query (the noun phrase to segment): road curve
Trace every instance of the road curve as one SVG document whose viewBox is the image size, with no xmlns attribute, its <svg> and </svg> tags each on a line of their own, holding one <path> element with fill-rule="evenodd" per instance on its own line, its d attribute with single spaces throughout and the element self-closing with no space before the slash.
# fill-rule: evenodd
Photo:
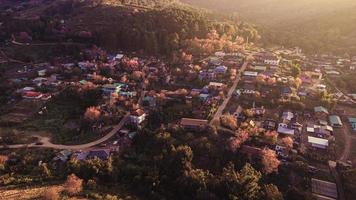
<svg viewBox="0 0 356 200">
<path fill-rule="evenodd" d="M 29 144 L 22 144 L 14 145 L 0 146 L 0 148 L 7 148 L 14 149 L 27 147 L 28 148 L 48 148 L 61 150 L 65 149 L 72 150 L 80 150 L 87 149 L 100 144 L 108 140 L 112 137 L 124 126 L 126 122 L 129 118 L 130 113 L 126 113 L 126 114 L 122 119 L 117 125 L 113 126 L 113 130 L 111 131 L 103 137 L 95 141 L 86 144 L 76 145 L 68 145 L 54 144 L 49 141 L 49 138 L 41 138 L 41 143 L 42 141 L 43 145 L 36 145 L 35 143 Z"/>
<path fill-rule="evenodd" d="M 235 91 L 238 84 L 241 79 L 241 76 L 242 74 L 245 70 L 248 64 L 248 63 L 246 60 L 239 71 L 238 75 L 235 80 L 233 84 L 228 92 L 227 96 L 224 101 L 219 107 L 214 116 L 210 122 L 210 126 L 211 125 L 215 122 L 213 121 L 219 120 L 223 112 L 223 111 L 227 105 L 230 100 L 232 96 L 234 91 Z"/>
</svg>

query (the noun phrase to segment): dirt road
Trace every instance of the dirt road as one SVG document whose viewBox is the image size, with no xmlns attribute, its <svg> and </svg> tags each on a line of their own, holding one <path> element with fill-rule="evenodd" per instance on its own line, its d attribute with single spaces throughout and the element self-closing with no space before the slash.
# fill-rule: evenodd
<svg viewBox="0 0 356 200">
<path fill-rule="evenodd" d="M 228 92 L 227 96 L 224 101 L 219 107 L 214 116 L 210 122 L 210 125 L 213 125 L 214 121 L 215 121 L 219 120 L 223 112 L 223 111 L 227 105 L 230 100 L 232 96 L 234 91 L 235 91 L 238 84 L 241 79 L 241 76 L 243 72 L 246 68 L 248 64 L 248 62 L 245 62 L 242 66 L 240 70 L 238 75 L 233 84 Z"/>
<path fill-rule="evenodd" d="M 112 137 L 124 126 L 126 122 L 129 118 L 129 113 L 127 113 L 120 122 L 120 123 L 114 126 L 112 132 L 111 130 L 108 134 L 101 138 L 95 141 L 86 144 L 76 145 L 67 145 L 55 144 L 51 143 L 49 138 L 45 137 L 38 137 L 40 138 L 40 142 L 44 144 L 40 145 L 36 145 L 35 143 L 27 144 L 10 145 L 6 146 L 0 146 L 0 148 L 8 148 L 12 149 L 28 147 L 29 148 L 46 148 L 59 149 L 80 150 L 87 149 L 100 144 L 108 140 Z"/>
</svg>

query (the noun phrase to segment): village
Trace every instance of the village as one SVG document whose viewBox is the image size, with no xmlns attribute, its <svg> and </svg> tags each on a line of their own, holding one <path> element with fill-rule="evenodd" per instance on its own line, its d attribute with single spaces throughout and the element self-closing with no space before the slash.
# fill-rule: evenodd
<svg viewBox="0 0 356 200">
<path fill-rule="evenodd" d="M 342 91 L 330 81 L 345 73 L 352 73 L 356 68 L 356 58 L 345 58 L 325 55 L 306 57 L 299 48 L 270 50 L 253 48 L 237 53 L 218 52 L 202 59 L 192 59 L 191 55 L 182 53 L 179 63 L 171 64 L 155 57 L 143 57 L 122 52 L 114 54 L 110 54 L 97 47 L 81 52 L 84 59 L 75 61 L 68 58 L 59 58 L 55 62 L 30 65 L 13 68 L 5 72 L 13 91 L 9 102 L 2 107 L 1 125 L 18 127 L 19 138 L 9 138 L 3 129 L 0 139 L 2 151 L 10 153 L 12 149 L 25 147 L 32 148 L 52 148 L 58 151 L 52 162 L 66 162 L 73 157 L 79 160 L 98 158 L 104 160 L 109 159 L 111 154 L 120 154 L 132 145 L 132 140 L 145 128 L 154 129 L 176 125 L 190 132 L 204 132 L 209 127 L 215 127 L 217 131 L 230 134 L 232 141 L 236 136 L 236 130 L 248 130 L 251 139 L 241 139 L 241 152 L 251 157 L 260 157 L 263 149 L 267 147 L 275 152 L 282 165 L 288 165 L 300 156 L 309 163 L 308 169 L 312 175 L 312 192 L 321 199 L 338 199 L 342 189 L 337 169 L 355 166 L 356 155 L 352 154 L 353 142 L 356 141 L 353 135 L 356 130 L 356 109 L 351 107 L 356 105 L 355 95 Z"/>
</svg>

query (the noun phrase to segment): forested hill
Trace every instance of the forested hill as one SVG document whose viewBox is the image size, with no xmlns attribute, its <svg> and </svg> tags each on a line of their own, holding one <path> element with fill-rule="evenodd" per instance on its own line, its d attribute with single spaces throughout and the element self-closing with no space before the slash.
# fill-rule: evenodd
<svg viewBox="0 0 356 200">
<path fill-rule="evenodd" d="M 184 2 L 192 4 L 196 6 L 228 12 L 236 12 L 238 16 L 250 22 L 255 23 L 262 32 L 262 41 L 266 44 L 277 44 L 289 46 L 297 45 L 310 52 L 331 52 L 342 53 L 346 52 L 355 54 L 356 36 L 355 30 L 356 26 L 355 20 L 356 16 L 356 1 L 352 0 L 255 0 L 181 0 Z"/>
<path fill-rule="evenodd" d="M 233 41 L 240 36 L 246 39 L 253 40 L 258 38 L 257 31 L 251 25 L 223 16 L 218 16 L 203 10 L 194 8 L 174 0 L 140 0 L 132 1 L 124 0 L 120 1 L 114 0 L 93 0 L 81 1 L 77 0 L 53 1 L 43 0 L 37 5 L 21 3 L 21 7 L 8 5 L 6 8 L 1 8 L 7 12 L 3 17 L 4 24 L 3 29 L 4 38 L 9 38 L 10 33 L 17 33 L 26 32 L 33 40 L 42 41 L 83 41 L 87 40 L 109 49 L 119 49 L 135 51 L 143 50 L 148 53 L 155 54 L 168 54 L 181 48 L 183 44 L 186 45 L 187 40 L 198 38 L 205 38 L 212 30 L 216 30 L 219 36 L 226 38 Z M 0 0 L 4 2 L 7 0 Z"/>
</svg>

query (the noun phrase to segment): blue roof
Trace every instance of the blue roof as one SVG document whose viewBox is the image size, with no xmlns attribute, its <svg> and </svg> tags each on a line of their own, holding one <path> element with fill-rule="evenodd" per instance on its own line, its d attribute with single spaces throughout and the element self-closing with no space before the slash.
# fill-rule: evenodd
<svg viewBox="0 0 356 200">
<path fill-rule="evenodd" d="M 286 94 L 287 93 L 292 93 L 292 89 L 288 87 L 283 87 L 282 89 L 282 93 Z"/>
<path fill-rule="evenodd" d="M 200 94 L 199 96 L 202 98 L 208 98 L 209 96 L 209 94 Z"/>
<path fill-rule="evenodd" d="M 329 119 L 332 125 L 342 125 L 342 122 L 339 116 L 335 115 L 331 115 L 330 117 L 329 115 Z"/>
<path fill-rule="evenodd" d="M 92 159 L 96 157 L 103 160 L 108 159 L 110 155 L 108 151 L 106 150 L 91 150 L 88 155 L 87 157 L 90 159 Z"/>
</svg>

